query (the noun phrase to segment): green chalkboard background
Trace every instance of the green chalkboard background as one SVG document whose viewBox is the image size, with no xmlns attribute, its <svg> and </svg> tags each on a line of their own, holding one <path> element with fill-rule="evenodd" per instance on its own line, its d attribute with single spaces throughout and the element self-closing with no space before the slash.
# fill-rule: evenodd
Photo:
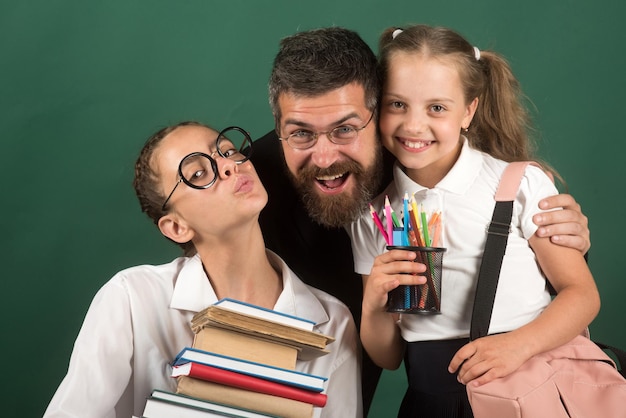
<svg viewBox="0 0 626 418">
<path fill-rule="evenodd" d="M 590 328 L 597 339 L 626 348 L 625 309 L 626 280 L 621 262 L 623 235 L 626 230 L 624 186 L 626 142 L 623 135 L 626 109 L 624 2 L 603 0 L 593 2 L 529 0 L 522 2 L 491 0 L 425 2 L 416 0 L 316 0 L 110 0 L 44 0 L 18 1 L 0 0 L 0 261 L 3 268 L 0 281 L 3 378 L 0 407 L 3 416 L 40 417 L 64 374 L 75 337 L 93 295 L 117 270 L 136 264 L 165 262 L 179 254 L 140 212 L 131 185 L 133 161 L 146 137 L 160 127 L 184 119 L 196 119 L 217 126 L 240 124 L 258 138 L 273 127 L 265 90 L 270 68 L 280 38 L 300 30 L 336 25 L 356 29 L 374 49 L 379 35 L 387 26 L 420 23 L 444 25 L 459 30 L 481 49 L 494 48 L 508 57 L 525 91 L 537 108 L 541 155 L 559 169 L 590 220 L 593 244 L 589 260 L 603 298 L 602 311 Z M 405 385 L 403 371 L 385 372 L 370 417 L 394 417 Z"/>
</svg>

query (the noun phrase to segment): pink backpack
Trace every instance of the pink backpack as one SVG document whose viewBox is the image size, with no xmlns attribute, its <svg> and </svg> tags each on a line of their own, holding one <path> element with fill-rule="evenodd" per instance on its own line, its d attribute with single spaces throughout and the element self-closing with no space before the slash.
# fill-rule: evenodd
<svg viewBox="0 0 626 418">
<path fill-rule="evenodd" d="M 547 352 L 534 356 L 512 374 L 477 387 L 468 384 L 467 391 L 474 418 L 626 418 L 626 379 L 619 373 L 613 360 L 595 343 L 581 334 L 568 343 Z M 496 205 L 480 272 L 472 319 L 471 339 L 487 335 L 501 263 L 507 239 L 513 202 L 528 162 L 516 162 L 510 164 L 504 172 L 496 196 Z M 502 227 L 508 228 L 506 234 Z M 622 368 L 626 367 L 621 361 Z"/>
</svg>

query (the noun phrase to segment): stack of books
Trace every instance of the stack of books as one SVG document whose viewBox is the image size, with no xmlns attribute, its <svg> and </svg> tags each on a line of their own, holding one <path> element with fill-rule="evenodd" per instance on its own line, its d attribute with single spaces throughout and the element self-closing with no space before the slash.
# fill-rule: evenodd
<svg viewBox="0 0 626 418">
<path fill-rule="evenodd" d="M 184 347 L 173 361 L 172 376 L 177 378 L 177 394 L 155 391 L 147 401 L 143 417 L 150 418 L 171 417 L 176 406 L 178 417 L 238 416 L 245 417 L 261 417 L 274 416 L 300 418 L 308 418 L 313 415 L 314 407 L 322 407 L 326 404 L 327 396 L 324 392 L 326 377 L 303 373 L 295 370 L 297 360 L 309 360 L 328 353 L 326 346 L 335 339 L 313 331 L 313 322 L 231 299 L 222 299 L 194 316 L 190 325 L 195 335 L 193 347 Z M 184 414 L 177 409 L 190 411 Z"/>
</svg>

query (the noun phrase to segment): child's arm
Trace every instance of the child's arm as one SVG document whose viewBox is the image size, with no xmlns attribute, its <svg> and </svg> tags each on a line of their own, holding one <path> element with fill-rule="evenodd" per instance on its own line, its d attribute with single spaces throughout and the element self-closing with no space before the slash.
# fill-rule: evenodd
<svg viewBox="0 0 626 418">
<path fill-rule="evenodd" d="M 425 265 L 411 261 L 417 256 L 413 252 L 400 250 L 392 250 L 376 257 L 370 275 L 363 275 L 363 285 L 364 289 L 360 335 L 364 347 L 374 362 L 379 366 L 386 369 L 397 369 L 401 363 L 403 357 L 405 344 L 401 337 L 399 328 L 396 324 L 399 315 L 386 312 L 387 293 L 401 284 L 405 285 L 425 283 L 425 277 L 415 275 L 425 271 Z"/>
<path fill-rule="evenodd" d="M 458 371 L 459 380 L 466 384 L 471 381 L 475 384 L 480 385 L 499 377 L 506 376 L 515 370 L 531 357 L 559 346 L 569 341 L 584 330 L 598 313 L 600 305 L 599 295 L 592 275 L 583 257 L 579 251 L 551 243 L 548 238 L 540 238 L 535 235 L 528 242 L 536 254 L 540 266 L 558 294 L 543 312 L 534 320 L 516 330 L 506 333 L 484 337 L 469 343 L 459 350 L 451 361 L 449 368 L 450 373 Z"/>
</svg>

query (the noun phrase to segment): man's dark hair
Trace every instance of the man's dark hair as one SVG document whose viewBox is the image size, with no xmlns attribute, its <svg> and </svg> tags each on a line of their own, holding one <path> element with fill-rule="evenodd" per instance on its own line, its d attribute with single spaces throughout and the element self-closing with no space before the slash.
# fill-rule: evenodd
<svg viewBox="0 0 626 418">
<path fill-rule="evenodd" d="M 287 93 L 305 97 L 316 97 L 352 83 L 364 86 L 366 107 L 373 112 L 376 111 L 380 87 L 377 71 L 377 59 L 371 49 L 356 32 L 343 28 L 333 27 L 312 30 L 295 34 L 281 40 L 279 51 L 275 58 L 269 82 L 269 100 L 277 125 L 281 117 L 278 101 L 279 95 Z"/>
</svg>

